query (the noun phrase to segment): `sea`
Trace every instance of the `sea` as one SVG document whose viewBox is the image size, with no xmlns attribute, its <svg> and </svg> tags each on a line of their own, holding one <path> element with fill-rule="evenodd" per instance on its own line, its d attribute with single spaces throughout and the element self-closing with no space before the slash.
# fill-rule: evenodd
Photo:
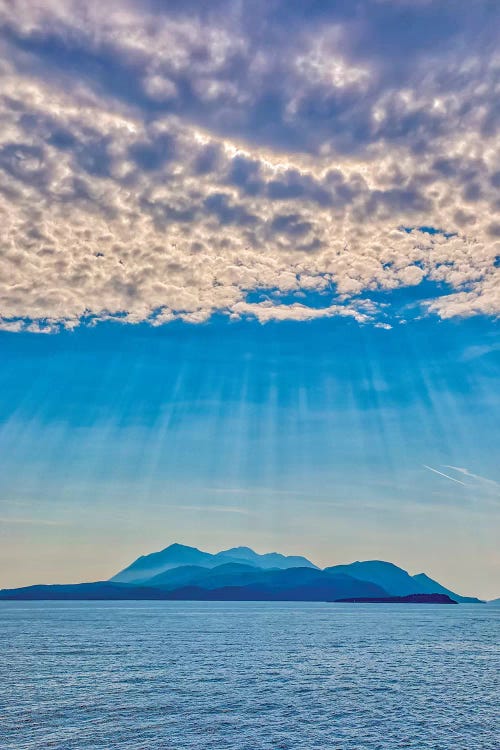
<svg viewBox="0 0 500 750">
<path fill-rule="evenodd" d="M 499 661 L 500 607 L 489 605 L 371 604 L 209 602 L 1 602 L 0 611 L 0 750 L 275 750 L 430 750 L 499 750 L 500 665 Z"/>
</svg>

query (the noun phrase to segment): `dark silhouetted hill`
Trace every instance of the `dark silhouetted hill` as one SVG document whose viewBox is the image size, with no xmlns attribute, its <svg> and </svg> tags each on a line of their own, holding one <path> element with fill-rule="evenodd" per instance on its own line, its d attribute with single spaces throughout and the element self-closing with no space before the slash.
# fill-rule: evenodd
<svg viewBox="0 0 500 750">
<path fill-rule="evenodd" d="M 109 583 L 111 582 L 92 582 L 90 583 L 71 584 L 35 585 L 21 588 L 0 590 L 0 600 L 125 600 L 163 600 L 167 598 L 166 592 L 153 588 Z"/>
<path fill-rule="evenodd" d="M 414 575 L 412 580 L 416 581 L 419 588 L 422 593 L 441 593 L 447 595 L 459 603 L 483 603 L 481 600 L 475 597 L 470 597 L 459 595 L 448 589 L 423 573 Z"/>
<path fill-rule="evenodd" d="M 337 603 L 391 603 L 399 604 L 404 603 L 427 604 L 457 604 L 457 602 L 445 594 L 412 594 L 407 596 L 397 596 L 377 598 L 370 597 L 366 598 L 349 598 L 336 600 Z"/>
<path fill-rule="evenodd" d="M 350 595 L 356 597 L 379 597 L 384 596 L 385 592 L 373 584 L 357 581 L 346 576 L 335 576 L 321 575 L 322 571 L 317 571 L 320 575 L 313 579 L 298 581 L 292 574 L 243 586 L 226 586 L 213 589 L 209 589 L 198 586 L 187 586 L 169 592 L 169 598 L 179 600 L 232 601 L 325 601 L 345 597 Z M 292 571 L 281 571 L 288 574 Z"/>
</svg>

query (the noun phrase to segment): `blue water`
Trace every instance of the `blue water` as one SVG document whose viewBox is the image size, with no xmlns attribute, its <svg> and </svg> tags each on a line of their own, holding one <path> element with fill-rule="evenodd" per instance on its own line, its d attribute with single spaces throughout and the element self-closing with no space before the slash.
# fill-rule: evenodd
<svg viewBox="0 0 500 750">
<path fill-rule="evenodd" d="M 0 750 L 130 750 L 313 750 L 394 750 L 398 748 L 445 750 L 499 750 L 500 744 L 498 717 L 500 672 L 498 643 L 500 607 L 473 605 L 370 605 L 289 603 L 83 602 L 5 602 L 0 605 Z"/>
</svg>

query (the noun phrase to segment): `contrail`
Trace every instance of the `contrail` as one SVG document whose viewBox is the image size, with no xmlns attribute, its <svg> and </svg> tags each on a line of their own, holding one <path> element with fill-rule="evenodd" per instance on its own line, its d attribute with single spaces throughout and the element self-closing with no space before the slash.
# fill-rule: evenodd
<svg viewBox="0 0 500 750">
<path fill-rule="evenodd" d="M 424 464 L 423 467 L 433 472 L 450 480 L 463 486 L 467 486 L 465 483 L 442 472 L 436 469 Z"/>
<path fill-rule="evenodd" d="M 461 473 L 468 477 L 469 477 L 478 481 L 484 482 L 498 487 L 499 483 L 495 481 L 470 472 L 469 470 L 465 468 L 448 465 L 442 465 L 446 468 L 449 468 L 453 470 Z"/>
</svg>

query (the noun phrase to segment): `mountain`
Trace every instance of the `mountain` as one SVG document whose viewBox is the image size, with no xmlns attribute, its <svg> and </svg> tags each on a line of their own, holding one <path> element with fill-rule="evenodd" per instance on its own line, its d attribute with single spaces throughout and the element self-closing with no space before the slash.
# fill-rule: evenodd
<svg viewBox="0 0 500 750">
<path fill-rule="evenodd" d="M 497 599 L 489 600 L 487 603 L 487 604 L 495 606 L 500 606 L 500 598 L 495 598 Z"/>
<path fill-rule="evenodd" d="M 248 585 L 232 586 L 194 585 L 176 586 L 172 589 L 151 586 L 106 582 L 54 585 L 38 585 L 15 589 L 0 590 L 0 600 L 183 600 L 187 599 L 202 600 L 245 601 L 259 600 L 270 601 L 325 601 L 342 597 L 378 597 L 386 595 L 379 587 L 342 575 L 330 575 L 318 570 L 307 568 L 297 568 L 267 571 L 254 568 L 256 577 L 261 579 Z"/>
<path fill-rule="evenodd" d="M 213 555 L 201 551 L 196 548 L 178 544 L 172 544 L 163 550 L 140 557 L 127 567 L 111 578 L 109 581 L 127 583 L 135 582 L 139 583 L 167 570 L 181 566 L 188 565 L 211 567 Z"/>
<path fill-rule="evenodd" d="M 0 600 L 136 600 L 161 600 L 167 598 L 166 593 L 157 589 L 138 586 L 115 584 L 106 581 L 89 583 L 50 585 L 35 585 L 21 588 L 0 590 Z"/>
<path fill-rule="evenodd" d="M 259 554 L 247 547 L 237 547 L 214 554 L 201 551 L 196 548 L 178 544 L 173 544 L 161 551 L 140 557 L 127 567 L 109 579 L 114 582 L 131 583 L 144 583 L 153 577 L 180 566 L 193 565 L 211 569 L 223 563 L 241 563 L 264 569 L 279 568 L 284 569 L 294 567 L 307 567 L 316 568 L 316 566 L 304 557 L 288 556 L 276 553 Z"/>
<path fill-rule="evenodd" d="M 266 593 L 265 599 L 272 598 L 269 592 L 296 589 L 315 588 L 314 596 L 310 591 L 306 597 L 316 599 L 320 589 L 325 589 L 327 595 L 333 586 L 342 587 L 354 596 L 361 590 L 368 596 L 386 595 L 386 592 L 374 584 L 364 582 L 342 574 L 333 574 L 313 568 L 261 569 L 247 565 L 235 563 L 229 563 L 210 569 L 194 566 L 186 566 L 164 572 L 148 580 L 147 586 L 173 592 L 186 589 L 192 590 L 197 589 L 207 592 L 213 592 L 228 588 L 232 590 L 244 588 L 247 592 L 253 586 Z M 196 598 L 205 598 L 199 592 Z"/>
<path fill-rule="evenodd" d="M 412 576 L 405 570 L 393 564 L 383 561 L 374 560 L 362 562 L 358 561 L 350 564 L 334 566 L 324 569 L 333 572 L 343 572 L 358 579 L 374 583 L 381 587 L 391 596 L 405 596 L 421 594 L 443 594 L 460 603 L 482 603 L 479 599 L 472 597 L 463 597 L 448 589 L 424 574 L 419 574 Z"/>
<path fill-rule="evenodd" d="M 153 586 L 172 590 L 181 586 L 193 585 L 214 588 L 225 585 L 235 585 L 250 582 L 257 580 L 266 572 L 253 566 L 240 563 L 225 563 L 209 569 L 199 566 L 183 566 L 165 571 L 148 579 L 148 586 Z"/>
<path fill-rule="evenodd" d="M 179 600 L 232 601 L 331 601 L 345 597 L 367 597 L 378 598 L 386 596 L 385 592 L 375 585 L 353 579 L 344 575 L 332 576 L 319 571 L 310 571 L 310 569 L 289 569 L 282 571 L 277 571 L 271 574 L 265 572 L 261 581 L 242 586 L 227 586 L 210 589 L 199 586 L 187 586 L 169 592 L 169 598 Z M 297 578 L 295 570 L 319 573 L 317 576 L 302 575 Z"/>
<path fill-rule="evenodd" d="M 263 554 L 259 554 L 247 547 L 236 547 L 221 552 L 215 555 L 215 558 L 222 559 L 229 559 L 232 561 L 237 561 L 246 562 L 257 567 L 269 569 L 272 568 L 281 568 L 285 569 L 295 567 L 305 567 L 316 568 L 318 567 L 306 558 L 301 556 L 286 556 L 275 552 Z"/>
<path fill-rule="evenodd" d="M 413 576 L 394 565 L 380 561 L 369 561 L 340 566 L 333 566 L 322 571 L 315 568 L 294 568 L 265 570 L 241 563 L 228 563 L 209 569 L 197 566 L 186 566 L 167 571 L 148 580 L 147 585 L 172 591 L 176 589 L 188 586 L 211 590 L 223 587 L 237 587 L 253 585 L 271 586 L 278 588 L 290 582 L 289 586 L 314 585 L 321 585 L 331 577 L 348 576 L 351 581 L 356 580 L 365 584 L 370 583 L 386 596 L 395 597 L 401 596 L 442 595 L 460 603 L 479 603 L 480 599 L 459 596 L 424 574 Z"/>
<path fill-rule="evenodd" d="M 342 572 L 364 581 L 369 581 L 378 585 L 386 591 L 390 596 L 403 596 L 420 593 L 429 593 L 421 590 L 418 583 L 406 571 L 391 563 L 377 560 L 359 562 L 358 561 L 347 565 L 337 565 L 324 569 L 333 572 Z"/>
<path fill-rule="evenodd" d="M 413 576 L 403 569 L 391 563 L 379 560 L 359 561 L 350 564 L 331 566 L 321 570 L 306 558 L 299 556 L 286 556 L 275 552 L 259 554 L 247 547 L 235 547 L 213 554 L 183 544 L 173 544 L 160 551 L 140 557 L 113 577 L 109 581 L 66 585 L 35 586 L 0 591 L 0 599 L 195 599 L 205 600 L 332 601 L 341 599 L 373 601 L 391 601 L 413 597 L 420 601 L 451 600 L 462 603 L 479 603 L 477 598 L 459 596 L 423 573 Z"/>
<path fill-rule="evenodd" d="M 467 597 L 456 594 L 432 579 L 423 573 L 421 573 L 413 576 L 413 580 L 417 582 L 420 592 L 429 594 L 438 593 L 448 596 L 460 603 L 482 603 L 481 600 L 475 597 Z"/>
</svg>

